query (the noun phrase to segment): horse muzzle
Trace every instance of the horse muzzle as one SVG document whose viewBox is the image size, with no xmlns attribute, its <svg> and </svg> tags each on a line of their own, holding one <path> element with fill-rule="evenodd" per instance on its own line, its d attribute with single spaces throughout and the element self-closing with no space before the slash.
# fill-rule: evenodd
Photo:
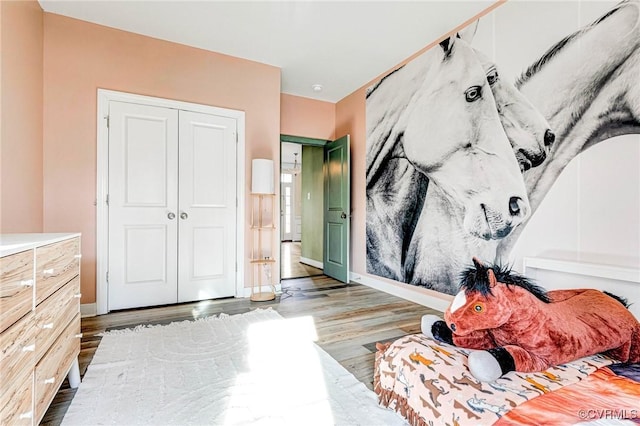
<svg viewBox="0 0 640 426">
<path fill-rule="evenodd" d="M 543 163 L 547 156 L 546 152 L 542 150 L 538 153 L 533 153 L 520 149 L 516 154 L 516 158 L 520 167 L 521 172 L 524 172 L 530 169 L 538 166 Z"/>
<path fill-rule="evenodd" d="M 535 148 L 529 148 L 521 147 L 516 150 L 514 146 L 514 152 L 520 168 L 521 172 L 524 172 L 532 168 L 534 168 L 540 165 L 546 160 L 548 151 L 550 150 L 555 140 L 555 134 L 550 129 L 546 129 L 543 138 L 543 144 L 536 144 Z"/>
<path fill-rule="evenodd" d="M 527 200 L 517 196 L 513 196 L 508 199 L 505 207 L 499 210 L 487 204 L 481 203 L 472 220 L 473 226 L 468 228 L 469 232 L 479 238 L 486 240 L 502 239 L 511 233 L 511 231 L 528 217 L 530 211 L 530 207 Z"/>
</svg>

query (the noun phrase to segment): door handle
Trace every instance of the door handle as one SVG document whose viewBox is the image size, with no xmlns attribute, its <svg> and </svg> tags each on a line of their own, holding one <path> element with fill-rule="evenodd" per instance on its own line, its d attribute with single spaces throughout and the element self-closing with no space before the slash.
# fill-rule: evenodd
<svg viewBox="0 0 640 426">
<path fill-rule="evenodd" d="M 347 217 L 346 213 L 344 212 L 342 212 L 341 215 L 341 219 L 346 219 Z"/>
<path fill-rule="evenodd" d="M 188 218 L 188 214 L 185 212 L 181 212 L 180 214 L 180 218 L 184 220 L 186 220 Z"/>
<path fill-rule="evenodd" d="M 172 220 L 175 219 L 176 216 L 175 213 L 171 212 L 169 212 L 167 216 L 168 218 L 168 219 Z"/>
</svg>

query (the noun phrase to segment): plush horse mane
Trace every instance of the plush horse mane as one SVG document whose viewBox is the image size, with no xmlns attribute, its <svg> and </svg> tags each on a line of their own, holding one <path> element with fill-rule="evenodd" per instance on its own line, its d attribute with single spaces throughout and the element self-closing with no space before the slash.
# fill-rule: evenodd
<svg viewBox="0 0 640 426">
<path fill-rule="evenodd" d="M 550 299 L 547 294 L 546 290 L 535 284 L 529 279 L 517 273 L 512 271 L 510 266 L 506 265 L 490 265 L 486 266 L 474 258 L 474 266 L 468 268 L 460 274 L 460 289 L 464 289 L 466 293 L 478 291 L 484 296 L 492 294 L 488 275 L 488 271 L 492 270 L 498 282 L 504 284 L 508 287 L 512 285 L 523 288 L 545 303 L 550 303 Z"/>
<path fill-rule="evenodd" d="M 621 296 L 616 295 L 611 293 L 607 291 L 602 291 L 607 295 L 613 298 L 622 304 L 625 308 L 629 308 L 631 304 L 629 303 L 627 299 Z"/>
</svg>

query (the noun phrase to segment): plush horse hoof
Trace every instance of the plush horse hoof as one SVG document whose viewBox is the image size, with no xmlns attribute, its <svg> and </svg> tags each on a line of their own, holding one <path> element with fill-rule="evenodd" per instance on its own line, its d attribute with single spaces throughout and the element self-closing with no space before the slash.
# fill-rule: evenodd
<svg viewBox="0 0 640 426">
<path fill-rule="evenodd" d="M 442 321 L 441 317 L 431 314 L 423 315 L 421 321 L 421 333 L 430 338 L 434 339 L 432 328 L 433 324 L 438 321 Z"/>
<path fill-rule="evenodd" d="M 502 369 L 497 359 L 490 353 L 486 351 L 474 351 L 469 354 L 468 359 L 468 366 L 471 373 L 477 380 L 484 382 L 492 382 L 494 381 L 502 376 Z"/>
</svg>

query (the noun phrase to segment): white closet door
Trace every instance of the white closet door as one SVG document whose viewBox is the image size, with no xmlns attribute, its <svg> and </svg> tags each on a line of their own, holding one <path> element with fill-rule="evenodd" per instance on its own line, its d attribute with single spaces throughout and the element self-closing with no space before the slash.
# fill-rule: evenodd
<svg viewBox="0 0 640 426">
<path fill-rule="evenodd" d="M 182 302 L 230 296 L 235 295 L 236 211 L 236 120 L 232 118 L 184 111 L 179 112 L 180 143 L 179 148 L 179 227 L 178 250 L 178 301 Z"/>
<path fill-rule="evenodd" d="M 178 111 L 171 109 L 118 102 L 110 102 L 109 155 L 109 238 L 108 297 L 110 310 L 117 309 L 175 303 L 177 298 L 177 260 L 178 204 Z"/>
</svg>

